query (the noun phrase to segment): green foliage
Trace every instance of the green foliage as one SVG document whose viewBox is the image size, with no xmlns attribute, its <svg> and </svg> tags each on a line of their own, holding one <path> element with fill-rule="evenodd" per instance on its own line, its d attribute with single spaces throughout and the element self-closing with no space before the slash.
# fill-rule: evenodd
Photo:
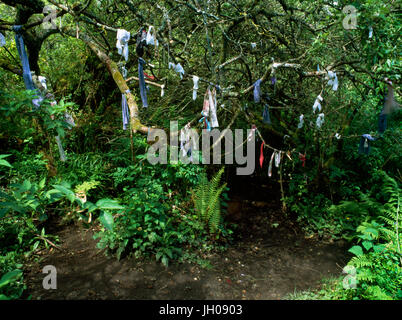
<svg viewBox="0 0 402 320">
<path fill-rule="evenodd" d="M 192 195 L 195 207 L 195 209 L 199 219 L 206 225 L 204 226 L 209 226 L 209 230 L 212 235 L 219 229 L 222 221 L 220 198 L 222 193 L 226 187 L 226 183 L 221 186 L 219 185 L 220 183 L 221 177 L 224 171 L 223 167 L 209 182 L 206 174 L 202 175 L 199 185 L 195 188 Z"/>
</svg>

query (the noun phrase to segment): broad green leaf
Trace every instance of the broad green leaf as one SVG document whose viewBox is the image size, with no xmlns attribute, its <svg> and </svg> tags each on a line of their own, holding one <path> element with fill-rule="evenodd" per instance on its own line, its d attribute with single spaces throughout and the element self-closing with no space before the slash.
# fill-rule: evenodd
<svg viewBox="0 0 402 320">
<path fill-rule="evenodd" d="M 373 247 L 373 246 L 372 242 L 368 241 L 363 241 L 362 244 L 363 246 L 367 251 Z"/>
<path fill-rule="evenodd" d="M 17 279 L 22 276 L 22 271 L 17 269 L 9 272 L 2 276 L 2 277 L 0 280 L 0 288 L 1 288 L 8 284 L 14 280 Z"/>
<path fill-rule="evenodd" d="M 12 166 L 8 161 L 4 160 L 1 159 L 0 162 L 1 167 L 2 166 L 6 166 L 12 168 Z"/>
<path fill-rule="evenodd" d="M 102 212 L 101 216 L 99 218 L 101 222 L 105 227 L 105 228 L 109 230 L 113 230 L 114 219 L 113 218 L 112 214 L 108 212 Z"/>
<path fill-rule="evenodd" d="M 118 209 L 124 209 L 124 206 L 119 205 L 118 201 L 110 199 L 104 198 L 106 199 L 99 199 L 101 200 L 97 201 L 96 206 L 100 209 L 111 209 L 109 210 Z"/>
<path fill-rule="evenodd" d="M 375 245 L 374 248 L 373 246 L 374 252 L 379 253 L 381 253 L 383 250 L 384 252 L 385 246 L 380 244 L 381 245 Z"/>
<path fill-rule="evenodd" d="M 350 252 L 356 255 L 356 256 L 360 256 L 363 255 L 363 249 L 359 246 L 353 246 L 352 248 L 348 250 Z"/>
</svg>

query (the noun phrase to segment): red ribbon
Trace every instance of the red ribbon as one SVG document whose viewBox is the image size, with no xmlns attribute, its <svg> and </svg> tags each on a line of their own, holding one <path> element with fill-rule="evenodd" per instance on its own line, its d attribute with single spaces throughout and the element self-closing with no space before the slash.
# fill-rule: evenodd
<svg viewBox="0 0 402 320">
<path fill-rule="evenodd" d="M 264 158 L 263 151 L 264 143 L 263 141 L 261 145 L 260 156 L 260 166 L 262 169 Z"/>
<path fill-rule="evenodd" d="M 155 80 L 155 77 L 153 76 L 151 76 L 144 72 L 144 76 L 149 79 L 151 80 Z"/>
<path fill-rule="evenodd" d="M 300 153 L 299 154 L 299 158 L 302 163 L 302 167 L 305 167 L 306 157 L 307 156 Z"/>
</svg>

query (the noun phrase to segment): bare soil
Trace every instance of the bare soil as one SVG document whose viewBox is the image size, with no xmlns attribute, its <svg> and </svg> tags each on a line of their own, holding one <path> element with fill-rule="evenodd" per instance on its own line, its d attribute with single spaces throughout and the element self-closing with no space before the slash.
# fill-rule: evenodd
<svg viewBox="0 0 402 320">
<path fill-rule="evenodd" d="M 313 289 L 319 286 L 323 278 L 340 275 L 343 267 L 349 259 L 347 252 L 347 244 L 343 242 L 325 243 L 317 239 L 306 239 L 295 222 L 284 214 L 277 203 L 273 204 L 263 202 L 234 200 L 236 210 L 241 210 L 241 215 L 236 232 L 239 236 L 226 251 L 213 253 L 205 257 L 211 264 L 211 268 L 202 267 L 195 263 L 173 263 L 166 267 L 152 260 L 125 258 L 120 261 L 113 257 L 108 257 L 96 247 L 96 242 L 93 238 L 94 229 L 86 229 L 76 225 L 58 226 L 55 234 L 59 235 L 61 250 L 53 249 L 47 252 L 40 258 L 40 262 L 33 262 L 27 266 L 25 277 L 28 287 L 26 293 L 33 299 L 93 299 L 194 300 L 227 300 L 274 300 L 281 299 L 297 290 Z M 42 286 L 43 275 L 42 268 L 46 265 L 54 265 L 57 269 L 57 290 L 45 290 Z M 228 219 L 237 220 L 236 215 L 231 215 Z"/>
</svg>

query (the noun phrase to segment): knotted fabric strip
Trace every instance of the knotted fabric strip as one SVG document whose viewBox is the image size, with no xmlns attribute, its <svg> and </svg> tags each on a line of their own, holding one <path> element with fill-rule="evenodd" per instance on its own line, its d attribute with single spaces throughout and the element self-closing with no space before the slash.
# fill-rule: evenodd
<svg viewBox="0 0 402 320">
<path fill-rule="evenodd" d="M 148 107 L 147 96 L 146 83 L 145 83 L 143 67 L 146 62 L 145 61 L 143 58 L 139 57 L 138 62 L 138 71 L 139 83 L 141 99 L 143 104 L 143 107 L 147 108 Z"/>
<path fill-rule="evenodd" d="M 304 116 L 302 113 L 299 118 L 299 120 L 298 129 L 299 129 L 303 128 L 304 122 Z"/>
<path fill-rule="evenodd" d="M 316 123 L 317 127 L 317 128 L 321 128 L 322 124 L 323 126 L 324 121 L 324 117 L 325 117 L 324 113 L 320 113 L 318 116 Z"/>
<path fill-rule="evenodd" d="M 281 160 L 281 157 L 282 151 L 276 151 L 275 154 L 275 166 L 278 168 L 280 164 Z"/>
<path fill-rule="evenodd" d="M 28 57 L 25 48 L 23 37 L 21 31 L 22 31 L 22 27 L 21 25 L 17 25 L 12 27 L 15 32 L 15 38 L 17 50 L 19 54 L 21 60 L 23 71 L 23 77 L 26 89 L 29 90 L 35 90 L 35 86 L 34 86 L 30 69 Z"/>
<path fill-rule="evenodd" d="M 260 88 L 262 80 L 261 79 L 257 80 L 254 84 L 254 102 L 259 103 L 261 99 L 260 94 L 261 96 L 261 88 Z"/>
<path fill-rule="evenodd" d="M 379 119 L 378 128 L 378 132 L 381 134 L 385 132 L 387 128 L 387 114 L 380 114 Z"/>
<path fill-rule="evenodd" d="M 328 85 L 332 86 L 333 91 L 337 91 L 339 83 L 338 82 L 338 78 L 335 72 L 329 71 L 328 72 L 328 80 L 329 78 Z"/>
<path fill-rule="evenodd" d="M 369 134 L 363 134 L 360 141 L 359 149 L 359 153 L 368 155 L 370 153 L 371 149 L 370 142 L 376 140 Z"/>
<path fill-rule="evenodd" d="M 199 79 L 199 77 L 194 75 L 193 78 L 193 84 L 194 82 L 193 91 L 193 100 L 196 100 L 197 96 L 197 90 L 199 89 L 198 85 Z"/>
<path fill-rule="evenodd" d="M 313 113 L 315 113 L 318 108 L 319 113 L 320 111 L 321 113 L 322 107 L 320 102 L 324 101 L 323 100 L 323 99 L 321 95 L 318 95 L 313 106 Z"/>
<path fill-rule="evenodd" d="M 154 27 L 153 26 L 149 26 L 149 27 L 146 38 L 146 43 L 147 45 L 151 45 L 158 46 L 158 40 L 156 38 L 156 32 Z M 153 35 L 151 32 L 153 29 Z"/>
<path fill-rule="evenodd" d="M 118 50 L 118 54 L 122 55 L 125 59 L 126 61 L 128 60 L 129 50 L 128 43 L 130 39 L 130 32 L 127 31 L 123 29 L 118 29 L 117 32 L 117 38 L 116 47 Z"/>
<path fill-rule="evenodd" d="M 271 121 L 270 117 L 269 108 L 267 104 L 265 104 L 263 112 L 263 123 L 268 124 L 272 124 Z"/>
<path fill-rule="evenodd" d="M 302 167 L 305 167 L 306 159 L 306 155 L 304 154 L 299 153 L 299 158 L 302 163 Z"/>
<path fill-rule="evenodd" d="M 259 158 L 260 164 L 260 166 L 262 169 L 264 158 L 263 150 L 264 146 L 264 142 L 262 142 L 260 150 L 260 160 Z"/>
<path fill-rule="evenodd" d="M 122 116 L 123 126 L 123 130 L 127 130 L 127 126 L 129 125 L 129 110 L 127 100 L 125 94 L 122 94 Z M 127 90 L 126 93 L 129 93 L 130 91 L 131 90 Z"/>
<path fill-rule="evenodd" d="M 47 89 L 47 87 L 46 78 L 42 76 L 38 76 L 38 79 L 40 83 L 43 87 L 46 91 Z"/>
<path fill-rule="evenodd" d="M 268 176 L 271 177 L 272 175 L 272 166 L 275 154 L 276 154 L 276 151 L 274 151 L 271 156 L 270 162 L 269 163 L 268 172 Z"/>
<path fill-rule="evenodd" d="M 171 62 L 169 62 L 169 70 L 172 67 L 175 72 L 179 73 L 181 79 L 183 79 L 183 74 L 184 76 L 185 72 L 183 68 L 179 62 L 177 65 Z"/>
<path fill-rule="evenodd" d="M 208 89 L 209 99 L 210 114 L 211 126 L 212 128 L 216 128 L 220 126 L 219 125 L 217 117 L 217 107 L 216 92 L 216 88 L 214 87 L 212 91 L 212 93 L 210 89 Z"/>
</svg>

